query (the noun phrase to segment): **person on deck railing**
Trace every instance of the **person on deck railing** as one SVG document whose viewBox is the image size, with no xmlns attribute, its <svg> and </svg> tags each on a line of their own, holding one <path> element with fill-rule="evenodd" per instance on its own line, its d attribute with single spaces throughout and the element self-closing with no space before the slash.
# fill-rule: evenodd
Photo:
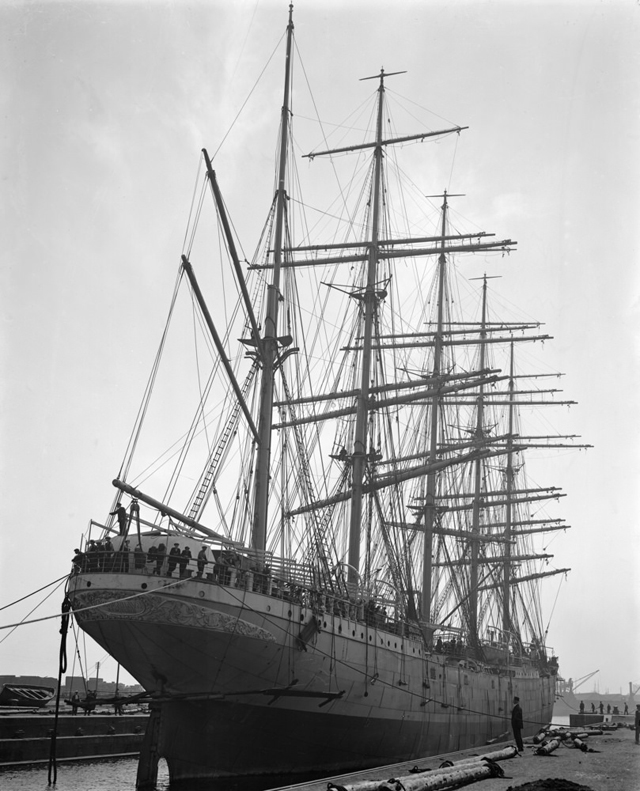
<svg viewBox="0 0 640 791">
<path fill-rule="evenodd" d="M 201 549 L 197 556 L 197 572 L 196 576 L 199 578 L 202 578 L 207 561 L 206 553 L 207 549 L 206 545 L 202 545 Z"/>
<path fill-rule="evenodd" d="M 156 562 L 158 550 L 154 543 L 149 549 L 147 555 L 147 561 L 148 567 L 147 571 L 150 573 L 156 574 Z"/>
<path fill-rule="evenodd" d="M 129 569 L 129 562 L 130 542 L 126 539 L 122 544 L 120 550 L 113 555 L 115 560 L 114 565 L 114 570 L 117 572 L 121 572 L 128 573 Z"/>
<path fill-rule="evenodd" d="M 167 576 L 171 577 L 178 563 L 178 559 L 180 555 L 180 550 L 179 545 L 176 541 L 170 551 L 167 563 Z"/>
<path fill-rule="evenodd" d="M 156 566 L 154 574 L 161 575 L 163 565 L 165 560 L 166 552 L 166 547 L 164 543 L 160 543 L 157 549 L 155 554 Z"/>
<path fill-rule="evenodd" d="M 187 567 L 192 557 L 190 549 L 188 546 L 185 546 L 180 554 L 180 557 L 178 561 L 179 565 L 180 573 L 180 577 L 183 578 L 191 575 L 191 571 L 187 571 Z"/>
<path fill-rule="evenodd" d="M 103 571 L 107 572 L 111 572 L 113 570 L 114 552 L 114 548 L 112 543 L 109 537 L 107 537 L 103 545 Z"/>
<path fill-rule="evenodd" d="M 136 570 L 143 570 L 145 566 L 146 558 L 145 554 L 139 542 L 134 549 L 134 566 Z"/>
<path fill-rule="evenodd" d="M 74 549 L 75 554 L 72 559 L 73 569 L 72 574 L 78 574 L 85 570 L 86 562 L 86 556 L 79 548 Z"/>
<path fill-rule="evenodd" d="M 90 539 L 86 557 L 87 569 L 89 572 L 98 571 L 98 549 L 95 541 Z"/>
</svg>

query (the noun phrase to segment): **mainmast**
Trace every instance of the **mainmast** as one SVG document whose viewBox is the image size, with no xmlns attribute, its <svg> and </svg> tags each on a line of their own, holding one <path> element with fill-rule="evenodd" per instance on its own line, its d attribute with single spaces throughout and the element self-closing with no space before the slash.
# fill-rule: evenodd
<svg viewBox="0 0 640 791">
<path fill-rule="evenodd" d="M 349 582 L 356 584 L 358 580 L 358 571 L 360 563 L 360 547 L 364 473 L 367 461 L 368 402 L 371 370 L 371 359 L 374 318 L 377 307 L 377 298 L 376 281 L 379 247 L 379 231 L 383 152 L 382 141 L 382 124 L 384 100 L 384 68 L 379 76 L 376 134 L 374 153 L 373 203 L 371 227 L 371 238 L 369 243 L 366 288 L 360 296 L 364 312 L 363 348 L 361 361 L 360 391 L 357 398 L 356 424 L 353 453 L 352 494 L 348 560 L 349 566 Z"/>
<path fill-rule="evenodd" d="M 433 532 L 435 520 L 435 498 L 438 472 L 428 473 L 424 513 L 425 519 L 421 617 L 423 621 L 429 623 L 431 616 L 432 558 Z M 442 246 L 438 261 L 438 283 L 437 324 L 434 340 L 434 351 L 432 377 L 436 381 L 441 374 L 442 360 L 442 352 L 444 344 L 444 315 L 446 264 L 445 241 L 448 203 L 446 189 L 443 194 L 442 217 Z M 430 438 L 429 457 L 432 462 L 437 458 L 438 440 L 438 422 L 441 397 L 436 387 L 430 406 Z"/>
<path fill-rule="evenodd" d="M 294 27 L 292 17 L 294 5 L 290 5 L 287 35 L 284 94 L 281 118 L 278 178 L 275 200 L 276 204 L 273 252 L 273 277 L 268 292 L 262 344 L 263 358 L 258 432 L 260 441 L 257 448 L 254 496 L 254 512 L 252 532 L 252 548 L 262 551 L 266 548 L 266 534 L 268 510 L 268 491 L 271 449 L 271 441 L 275 367 L 278 351 L 278 339 L 277 335 L 280 294 L 280 277 L 283 255 L 284 220 L 287 196 L 286 192 L 287 156 L 290 120 L 290 94 L 292 63 L 291 53 Z"/>
</svg>

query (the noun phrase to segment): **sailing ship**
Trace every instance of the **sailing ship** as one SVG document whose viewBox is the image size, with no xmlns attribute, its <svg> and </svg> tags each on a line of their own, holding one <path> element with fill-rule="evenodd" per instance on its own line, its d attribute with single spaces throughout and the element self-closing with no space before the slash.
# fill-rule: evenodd
<svg viewBox="0 0 640 791">
<path fill-rule="evenodd" d="M 559 489 L 534 485 L 526 478 L 525 455 L 530 448 L 575 445 L 575 438 L 527 433 L 520 426 L 521 412 L 564 402 L 516 366 L 519 345 L 547 339 L 536 322 L 495 320 L 490 312 L 489 276 L 470 287 L 478 297 L 472 317 L 457 316 L 456 259 L 465 256 L 506 256 L 517 243 L 485 232 L 460 233 L 451 221 L 454 196 L 446 191 L 426 199 L 411 219 L 391 207 L 397 148 L 461 134 L 461 126 L 395 136 L 387 131 L 387 72 L 376 74 L 372 137 L 307 155 L 311 162 L 355 158 L 365 186 L 343 188 L 344 210 L 334 204 L 323 213 L 323 222 L 338 216 L 338 229 L 321 242 L 292 213 L 303 201 L 294 194 L 291 97 L 294 27 L 290 7 L 274 198 L 254 258 L 244 265 L 211 157 L 204 151 L 198 218 L 210 192 L 239 295 L 224 331 L 219 327 L 224 308 L 211 313 L 197 275 L 190 228 L 169 316 L 185 291 L 196 318 L 200 390 L 183 437 L 156 465 L 134 466 L 169 333 L 169 320 L 105 519 L 94 522 L 68 582 L 68 596 L 79 626 L 115 658 L 146 690 L 153 708 L 139 770 L 139 785 L 152 781 L 154 761 L 164 756 L 173 782 L 198 778 L 358 769 L 481 745 L 508 732 L 513 695 L 520 697 L 528 735 L 551 719 L 558 662 L 547 643 L 538 590 L 544 578 L 569 570 L 549 568 L 550 555 L 536 551 L 535 540 L 543 533 L 567 528 L 564 520 L 547 516 L 546 504 L 561 497 Z M 177 388 L 186 407 L 184 373 Z M 209 370 L 203 373 L 204 343 L 209 354 Z"/>
</svg>

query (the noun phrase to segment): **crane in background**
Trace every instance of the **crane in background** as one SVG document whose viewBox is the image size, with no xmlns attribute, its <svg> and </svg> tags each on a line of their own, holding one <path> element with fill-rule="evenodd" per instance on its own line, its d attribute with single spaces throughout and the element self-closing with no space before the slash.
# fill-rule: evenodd
<svg viewBox="0 0 640 791">
<path fill-rule="evenodd" d="M 583 685 L 589 679 L 599 672 L 599 669 L 577 679 L 573 681 L 570 677 L 567 682 L 567 688 L 569 692 L 575 693 L 579 687 Z"/>
</svg>

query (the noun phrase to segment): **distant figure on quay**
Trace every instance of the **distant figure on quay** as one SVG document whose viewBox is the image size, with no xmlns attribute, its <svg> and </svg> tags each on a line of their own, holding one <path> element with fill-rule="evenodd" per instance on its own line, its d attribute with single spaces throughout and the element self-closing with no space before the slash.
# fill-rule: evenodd
<svg viewBox="0 0 640 791">
<path fill-rule="evenodd" d="M 524 748 L 521 734 L 523 726 L 523 713 L 519 701 L 519 697 L 515 696 L 513 700 L 514 704 L 511 715 L 512 728 L 518 752 L 524 752 Z"/>
</svg>

